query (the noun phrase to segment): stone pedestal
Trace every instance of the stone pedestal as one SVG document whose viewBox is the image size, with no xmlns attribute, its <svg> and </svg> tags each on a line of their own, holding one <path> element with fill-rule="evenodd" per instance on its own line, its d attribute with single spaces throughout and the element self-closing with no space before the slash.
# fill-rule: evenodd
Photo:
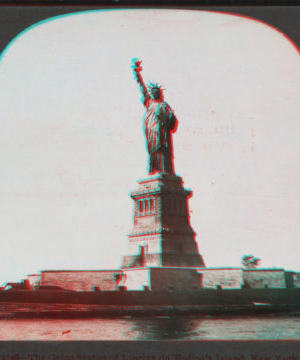
<svg viewBox="0 0 300 360">
<path fill-rule="evenodd" d="M 138 189 L 130 194 L 134 202 L 134 223 L 133 228 L 129 235 L 129 241 L 127 254 L 123 258 L 122 268 L 153 267 L 171 266 L 194 267 L 203 267 L 205 266 L 201 256 L 198 251 L 197 244 L 195 240 L 195 233 L 190 225 L 189 218 L 188 200 L 191 195 L 191 191 L 183 188 L 182 177 L 161 173 L 143 180 L 138 181 Z"/>
</svg>

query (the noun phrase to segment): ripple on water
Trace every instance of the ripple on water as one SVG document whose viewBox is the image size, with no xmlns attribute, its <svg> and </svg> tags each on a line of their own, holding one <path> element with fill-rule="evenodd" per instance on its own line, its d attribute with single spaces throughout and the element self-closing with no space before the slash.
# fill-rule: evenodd
<svg viewBox="0 0 300 360">
<path fill-rule="evenodd" d="M 281 339 L 288 340 L 300 339 L 300 333 L 298 323 L 300 319 L 292 316 L 260 317 L 221 317 L 171 316 L 169 317 L 126 317 L 110 319 L 41 319 L 4 319 L 0 320 L 0 340 L 204 340 L 234 340 L 259 340 Z"/>
</svg>

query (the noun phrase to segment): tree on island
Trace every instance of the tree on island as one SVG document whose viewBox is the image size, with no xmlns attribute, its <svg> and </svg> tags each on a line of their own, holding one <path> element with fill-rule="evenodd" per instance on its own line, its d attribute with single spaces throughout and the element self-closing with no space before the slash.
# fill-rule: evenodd
<svg viewBox="0 0 300 360">
<path fill-rule="evenodd" d="M 242 257 L 242 261 L 241 261 L 244 268 L 251 269 L 257 268 L 259 265 L 261 261 L 261 259 L 257 258 L 252 255 L 245 255 Z"/>
</svg>

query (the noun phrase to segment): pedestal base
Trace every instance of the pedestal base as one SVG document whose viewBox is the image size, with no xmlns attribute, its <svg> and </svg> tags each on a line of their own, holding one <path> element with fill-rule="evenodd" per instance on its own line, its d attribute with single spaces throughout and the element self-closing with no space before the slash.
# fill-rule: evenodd
<svg viewBox="0 0 300 360">
<path fill-rule="evenodd" d="M 130 194 L 135 203 L 134 208 L 134 226 L 129 236 L 129 241 L 127 254 L 123 258 L 122 268 L 153 266 L 157 267 L 170 266 L 180 266 L 203 267 L 204 263 L 200 254 L 199 254 L 194 232 L 190 225 L 189 220 L 188 200 L 191 195 L 191 190 L 184 189 L 181 177 L 162 173 L 153 176 L 138 182 L 139 186 L 137 190 Z"/>
</svg>

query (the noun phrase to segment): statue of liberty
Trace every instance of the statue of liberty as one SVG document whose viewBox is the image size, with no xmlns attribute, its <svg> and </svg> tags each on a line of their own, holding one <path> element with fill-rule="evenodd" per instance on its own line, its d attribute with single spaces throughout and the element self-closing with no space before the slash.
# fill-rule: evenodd
<svg viewBox="0 0 300 360">
<path fill-rule="evenodd" d="M 134 58 L 132 61 L 131 68 L 133 69 L 134 79 L 138 82 L 142 96 L 141 101 L 146 108 L 146 112 L 143 119 L 147 148 L 149 156 L 148 167 L 148 174 L 161 173 L 166 173 L 174 175 L 173 158 L 172 131 L 174 131 L 177 121 L 176 117 L 171 108 L 164 100 L 163 89 L 157 83 L 151 82 L 146 86 L 141 75 L 141 60 Z"/>
</svg>

